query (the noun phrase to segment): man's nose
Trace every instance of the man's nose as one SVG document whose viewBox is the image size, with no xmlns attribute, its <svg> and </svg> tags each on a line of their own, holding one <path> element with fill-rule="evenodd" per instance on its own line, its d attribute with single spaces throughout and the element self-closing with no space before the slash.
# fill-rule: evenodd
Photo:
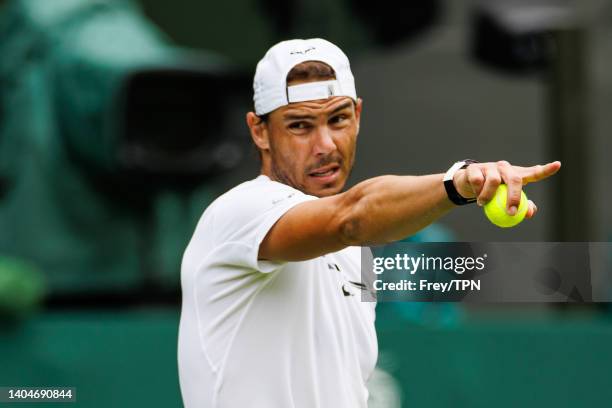
<svg viewBox="0 0 612 408">
<path fill-rule="evenodd" d="M 314 152 L 316 156 L 325 155 L 331 153 L 337 149 L 335 142 L 331 133 L 327 126 L 322 126 L 318 128 L 317 133 L 315 137 Z"/>
</svg>

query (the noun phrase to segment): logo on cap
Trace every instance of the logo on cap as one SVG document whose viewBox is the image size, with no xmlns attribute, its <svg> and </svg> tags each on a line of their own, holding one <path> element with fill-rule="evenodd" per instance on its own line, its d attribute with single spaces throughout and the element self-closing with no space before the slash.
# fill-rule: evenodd
<svg viewBox="0 0 612 408">
<path fill-rule="evenodd" d="M 298 54 L 305 54 L 311 51 L 317 49 L 314 47 L 310 47 L 306 49 L 301 51 L 291 51 L 290 53 L 291 55 Z"/>
</svg>

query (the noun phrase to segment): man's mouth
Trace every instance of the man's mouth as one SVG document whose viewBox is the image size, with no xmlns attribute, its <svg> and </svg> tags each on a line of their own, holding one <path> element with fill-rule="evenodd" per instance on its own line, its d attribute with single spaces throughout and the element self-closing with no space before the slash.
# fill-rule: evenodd
<svg viewBox="0 0 612 408">
<path fill-rule="evenodd" d="M 336 164 L 332 165 L 331 165 L 319 168 L 309 173 L 310 176 L 317 177 L 325 177 L 333 175 L 335 173 L 339 170 L 340 166 Z"/>
</svg>

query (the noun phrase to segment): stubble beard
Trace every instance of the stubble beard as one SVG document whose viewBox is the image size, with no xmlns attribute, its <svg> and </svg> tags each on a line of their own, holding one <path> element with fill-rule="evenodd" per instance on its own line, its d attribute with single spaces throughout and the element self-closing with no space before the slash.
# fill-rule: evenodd
<svg viewBox="0 0 612 408">
<path fill-rule="evenodd" d="M 308 191 L 305 185 L 299 183 L 291 177 L 291 172 L 282 166 L 279 165 L 277 160 L 271 160 L 271 173 L 275 180 L 282 183 L 290 186 L 306 194 L 319 196 L 316 192 Z M 344 169 L 344 161 L 342 158 L 338 158 L 338 160 L 326 159 L 319 161 L 316 166 L 313 166 L 312 169 L 324 166 L 331 163 L 338 162 L 340 166 L 339 172 Z M 351 163 L 347 171 L 346 177 L 344 181 L 342 189 L 334 194 L 342 192 L 346 183 L 352 172 L 354 157 L 351 159 Z M 308 170 L 305 170 L 304 177 L 308 177 Z M 330 188 L 333 186 L 330 185 L 323 188 Z M 334 195 L 332 194 L 327 194 L 323 196 Z"/>
</svg>

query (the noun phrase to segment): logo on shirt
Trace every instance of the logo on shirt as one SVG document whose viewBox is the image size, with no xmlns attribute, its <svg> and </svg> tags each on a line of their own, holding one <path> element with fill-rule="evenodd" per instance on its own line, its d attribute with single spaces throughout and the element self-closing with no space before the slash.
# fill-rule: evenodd
<svg viewBox="0 0 612 408">
<path fill-rule="evenodd" d="M 367 289 L 366 285 L 360 282 L 351 281 L 346 279 L 340 268 L 337 264 L 333 263 L 333 264 L 328 263 L 328 269 L 334 270 L 342 274 L 343 280 L 346 280 L 341 286 L 341 291 L 345 297 L 351 296 L 355 296 L 356 293 L 360 293 L 357 291 L 362 291 Z"/>
<path fill-rule="evenodd" d="M 292 192 L 292 193 L 285 197 L 277 199 L 273 199 L 272 201 L 272 205 L 275 205 L 280 202 L 285 200 L 288 199 L 292 198 L 295 194 L 295 192 Z"/>
</svg>

